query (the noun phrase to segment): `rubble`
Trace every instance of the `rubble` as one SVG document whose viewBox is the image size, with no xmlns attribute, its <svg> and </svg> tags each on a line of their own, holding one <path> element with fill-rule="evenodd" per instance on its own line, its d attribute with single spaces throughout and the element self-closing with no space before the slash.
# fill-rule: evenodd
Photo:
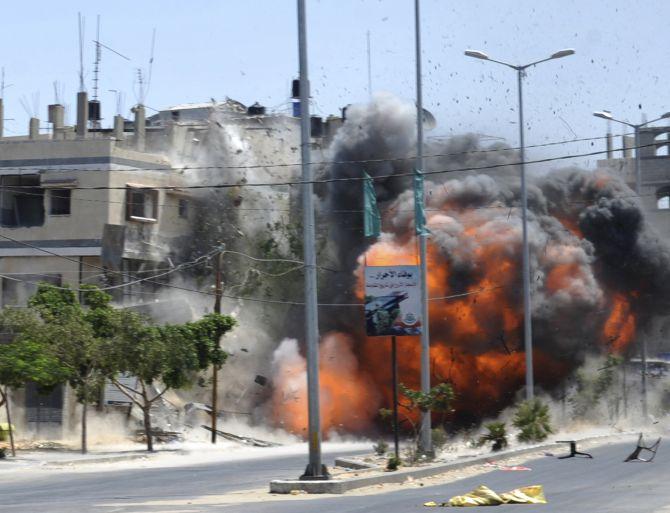
<svg viewBox="0 0 670 513">
<path fill-rule="evenodd" d="M 234 434 L 221 431 L 217 429 L 216 431 L 217 435 L 229 440 L 247 445 L 258 447 L 273 447 L 280 446 L 283 444 L 257 439 L 258 438 L 240 436 Z M 205 425 L 200 426 L 208 431 L 212 431 L 212 427 Z"/>
</svg>

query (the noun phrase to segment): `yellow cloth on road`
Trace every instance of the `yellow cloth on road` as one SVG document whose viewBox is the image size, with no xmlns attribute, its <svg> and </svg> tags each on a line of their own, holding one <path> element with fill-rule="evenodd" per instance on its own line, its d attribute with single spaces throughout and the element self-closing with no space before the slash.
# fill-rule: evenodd
<svg viewBox="0 0 670 513">
<path fill-rule="evenodd" d="M 547 504 L 542 485 L 534 485 L 515 489 L 504 493 L 498 494 L 484 485 L 480 485 L 469 493 L 451 498 L 448 503 L 438 503 L 431 501 L 423 504 L 427 507 L 444 507 L 448 506 L 455 507 L 494 506 L 504 504 Z"/>
<path fill-rule="evenodd" d="M 484 485 L 481 485 L 468 493 L 463 495 L 452 497 L 449 501 L 449 505 L 453 507 L 476 506 L 489 506 L 502 504 L 503 500 L 499 495 L 489 488 Z"/>
<path fill-rule="evenodd" d="M 534 485 L 520 488 L 504 493 L 500 495 L 505 504 L 546 504 L 547 502 L 543 492 L 543 488 L 542 485 Z"/>
</svg>

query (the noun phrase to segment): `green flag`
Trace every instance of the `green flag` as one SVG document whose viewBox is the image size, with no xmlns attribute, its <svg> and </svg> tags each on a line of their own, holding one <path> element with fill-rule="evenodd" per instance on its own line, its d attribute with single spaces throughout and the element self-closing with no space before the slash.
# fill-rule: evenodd
<svg viewBox="0 0 670 513">
<path fill-rule="evenodd" d="M 364 171 L 363 189 L 364 199 L 364 232 L 366 237 L 377 237 L 380 235 L 381 225 L 381 220 L 377 205 L 377 203 L 373 179 Z"/>
<path fill-rule="evenodd" d="M 424 181 L 422 171 L 415 169 L 413 181 L 414 189 L 415 217 L 415 229 L 417 235 L 427 235 L 431 232 L 426 227 L 426 221 L 424 209 Z"/>
</svg>

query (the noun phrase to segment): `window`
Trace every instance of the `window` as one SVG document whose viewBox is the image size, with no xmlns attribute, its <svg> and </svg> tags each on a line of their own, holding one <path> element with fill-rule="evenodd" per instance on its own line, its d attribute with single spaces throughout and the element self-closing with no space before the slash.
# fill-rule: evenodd
<svg viewBox="0 0 670 513">
<path fill-rule="evenodd" d="M 126 196 L 126 219 L 131 220 L 150 222 L 157 220 L 158 212 L 158 190 L 154 189 L 134 187 L 128 186 Z"/>
<path fill-rule="evenodd" d="M 188 200 L 184 199 L 179 199 L 178 204 L 178 214 L 180 218 L 187 219 L 188 217 L 188 207 L 189 205 Z"/>
<path fill-rule="evenodd" d="M 40 186 L 40 176 L 36 175 L 7 175 L 0 177 L 0 184 L 2 188 L 0 195 L 0 224 L 5 227 L 23 227 L 40 226 L 44 224 L 45 213 L 44 206 L 44 190 Z"/>
<path fill-rule="evenodd" d="M 655 156 L 670 156 L 669 147 L 670 142 L 669 137 L 670 133 L 664 132 L 654 137 L 654 142 L 656 143 L 655 148 Z"/>
<path fill-rule="evenodd" d="M 71 189 L 50 189 L 50 207 L 49 214 L 53 216 L 70 215 L 71 211 Z"/>
<path fill-rule="evenodd" d="M 665 187 L 658 190 L 656 194 L 657 198 L 657 209 L 662 210 L 670 210 L 670 187 Z"/>
</svg>

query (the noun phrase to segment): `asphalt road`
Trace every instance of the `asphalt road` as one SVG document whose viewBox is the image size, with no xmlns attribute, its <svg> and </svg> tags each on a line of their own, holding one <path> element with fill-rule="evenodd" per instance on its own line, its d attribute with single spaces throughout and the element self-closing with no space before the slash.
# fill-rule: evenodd
<svg viewBox="0 0 670 513">
<path fill-rule="evenodd" d="M 415 488 L 382 494 L 362 496 L 346 496 L 313 501 L 286 503 L 263 503 L 252 505 L 232 505 L 227 507 L 202 511 L 272 513 L 289 512 L 293 513 L 310 512 L 326 513 L 363 512 L 404 513 L 413 511 L 438 512 L 442 509 L 424 508 L 423 503 L 428 501 L 445 502 L 452 496 L 466 493 L 482 483 L 496 491 L 504 492 L 524 485 L 543 484 L 548 505 L 513 505 L 497 506 L 494 511 L 502 513 L 508 511 L 524 512 L 537 511 L 549 513 L 656 512 L 670 513 L 670 487 L 666 484 L 670 473 L 670 449 L 662 445 L 655 460 L 650 463 L 633 462 L 622 463 L 635 445 L 632 437 L 630 443 L 603 446 L 589 451 L 595 459 L 572 458 L 561 460 L 548 456 L 525 463 L 532 471 L 506 471 L 498 470 L 443 485 Z"/>
<path fill-rule="evenodd" d="M 0 484 L 0 513 L 85 513 L 92 512 L 127 513 L 154 512 L 169 513 L 214 512 L 292 513 L 311 512 L 325 513 L 362 512 L 404 513 L 410 511 L 440 511 L 422 507 L 423 503 L 430 500 L 445 501 L 454 495 L 467 492 L 482 483 L 497 491 L 506 491 L 523 485 L 542 484 L 549 502 L 547 506 L 498 506 L 495 511 L 539 511 L 556 513 L 567 512 L 670 512 L 670 489 L 667 485 L 667 478 L 670 474 L 670 451 L 662 445 L 653 463 L 622 463 L 634 445 L 632 437 L 630 443 L 603 446 L 589 451 L 595 456 L 593 460 L 577 458 L 561 460 L 549 456 L 525 463 L 532 471 L 511 472 L 499 470 L 443 485 L 416 487 L 374 495 L 334 497 L 244 504 L 174 505 L 142 504 L 155 499 L 187 499 L 210 495 L 219 495 L 228 491 L 264 487 L 272 477 L 294 477 L 297 468 L 301 468 L 305 461 L 304 455 L 211 464 L 188 467 L 90 473 L 40 473 L 36 479 L 14 477 L 8 482 Z"/>
<path fill-rule="evenodd" d="M 82 513 L 106 511 L 146 511 L 136 508 L 107 508 L 98 506 L 105 503 L 135 503 L 158 499 L 179 499 L 196 497 L 209 494 L 222 494 L 230 491 L 266 487 L 271 479 L 284 478 L 296 478 L 307 462 L 305 455 L 221 462 L 180 467 L 148 468 L 133 470 L 76 473 L 65 470 L 47 470 L 25 471 L 8 475 L 0 465 L 0 483 L 0 513 Z M 324 452 L 324 462 L 331 466 L 335 457 L 343 454 L 339 452 L 330 454 Z M 359 454 L 361 450 L 344 454 Z"/>
</svg>

